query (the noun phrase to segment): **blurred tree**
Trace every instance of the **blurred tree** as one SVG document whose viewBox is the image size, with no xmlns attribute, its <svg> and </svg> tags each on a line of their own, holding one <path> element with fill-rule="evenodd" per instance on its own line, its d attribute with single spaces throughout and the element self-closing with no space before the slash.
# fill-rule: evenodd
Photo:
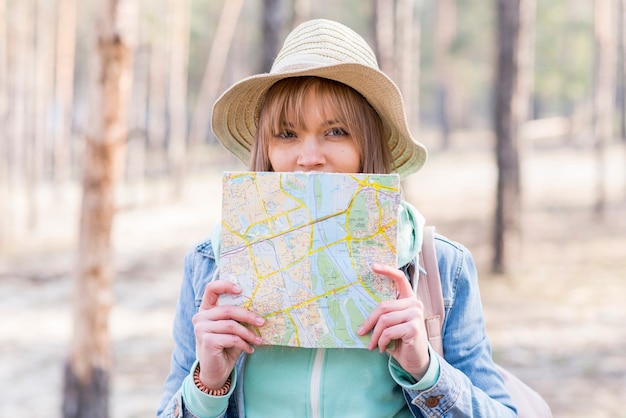
<svg viewBox="0 0 626 418">
<path fill-rule="evenodd" d="M 449 101 L 450 103 L 452 85 L 451 81 L 450 62 L 451 47 L 456 35 L 456 0 L 441 0 L 437 2 L 436 21 L 434 40 L 434 69 L 436 77 L 436 102 L 438 118 L 442 137 L 442 143 L 441 145 L 444 150 L 449 148 L 450 144 L 451 121 Z"/>
<path fill-rule="evenodd" d="M 453 36 L 446 58 L 446 69 L 448 94 L 447 109 L 451 131 L 461 128 L 466 129 L 491 129 L 493 112 L 491 84 L 493 80 L 494 43 L 492 39 L 493 33 L 485 28 L 493 28 L 495 9 L 491 0 L 473 1 L 464 1 L 454 0 L 453 23 L 454 21 Z M 420 12 L 421 28 L 420 57 L 420 117 L 425 131 L 432 130 L 441 131 L 439 96 L 438 87 L 441 75 L 436 62 L 438 53 L 436 40 L 438 20 L 438 11 L 442 5 L 438 2 L 421 2 Z"/>
<path fill-rule="evenodd" d="M 593 41 L 591 21 L 593 1 L 586 1 L 555 0 L 538 2 L 536 16 L 536 40 L 533 111 L 534 117 L 542 118 L 560 115 L 569 116 L 583 107 L 589 98 L 591 87 L 593 51 Z"/>
<path fill-rule="evenodd" d="M 276 56 L 282 44 L 283 32 L 283 25 L 285 13 L 283 0 L 263 0 L 262 18 L 262 44 L 261 67 L 259 72 L 269 72 Z"/>
<path fill-rule="evenodd" d="M 37 55 L 36 45 L 37 17 L 37 1 L 33 0 L 22 1 L 26 16 L 26 23 L 22 23 L 20 48 L 17 52 L 20 64 L 19 71 L 23 73 L 22 83 L 20 91 L 22 107 L 21 136 L 17 139 L 20 143 L 23 160 L 22 165 L 26 204 L 25 211 L 25 224 L 27 232 L 34 232 L 37 223 L 36 206 L 36 196 L 37 176 L 39 169 L 36 163 L 37 157 L 41 148 L 41 139 L 37 134 L 38 130 L 36 126 L 42 122 L 36 120 L 36 111 L 37 91 L 36 87 L 37 73 L 35 62 Z"/>
<path fill-rule="evenodd" d="M 35 188 L 46 198 L 47 182 L 54 181 L 55 192 L 64 190 L 82 163 L 73 153 L 82 150 L 84 133 L 87 129 L 87 63 L 94 51 L 87 43 L 90 21 L 78 17 L 89 12 L 98 2 L 69 0 L 0 1 L 0 201 L 2 240 L 6 241 L 13 231 L 16 237 L 25 236 L 30 218 L 33 224 Z M 262 54 L 262 17 L 264 1 L 248 2 L 241 0 L 185 0 L 193 12 L 188 18 L 191 24 L 189 39 L 180 41 L 170 25 L 183 3 L 170 0 L 141 0 L 142 41 L 135 64 L 132 115 L 134 138 L 126 165 L 133 170 L 133 185 L 138 185 L 143 175 L 177 182 L 174 168 L 182 150 L 186 160 L 182 167 L 197 170 L 209 155 L 200 148 L 210 137 L 210 108 L 222 87 L 258 70 Z M 492 0 L 443 0 L 439 1 L 393 0 L 347 1 L 275 0 L 270 4 L 279 5 L 284 23 L 322 16 L 342 21 L 364 35 L 376 51 L 382 69 L 396 81 L 404 94 L 412 128 L 426 133 L 432 128 L 438 129 L 444 107 L 447 130 L 483 130 L 493 122 L 494 109 L 492 85 L 495 42 L 491 42 L 495 8 Z M 593 2 L 585 0 L 554 0 L 537 3 L 537 17 L 535 73 L 529 73 L 527 84 L 534 85 L 533 109 L 535 117 L 570 116 L 573 140 L 589 141 L 593 102 Z M 436 39 L 440 18 L 454 22 L 452 41 L 443 36 Z M 187 133 L 189 144 L 177 139 L 185 136 L 185 113 L 193 119 Z M 123 199 L 136 198 L 136 194 L 122 193 Z M 413 7 L 419 18 L 404 11 Z M 450 4 L 457 12 L 442 12 Z M 292 16 L 285 10 L 294 5 Z"/>
<path fill-rule="evenodd" d="M 3 134 L 4 139 L 0 141 L 0 213 L 4 214 L 0 218 L 0 251 L 10 241 L 9 234 L 10 217 L 13 215 L 10 209 L 10 203 L 8 189 L 8 162 L 7 158 L 8 154 L 8 142 L 6 138 L 7 130 L 6 126 L 8 103 L 7 52 L 7 25 L 6 0 L 0 0 L 0 130 Z"/>
<path fill-rule="evenodd" d="M 291 26 L 292 28 L 305 21 L 310 19 L 311 13 L 311 0 L 294 0 L 294 10 L 292 22 Z"/>
<path fill-rule="evenodd" d="M 176 198 L 181 198 L 183 191 L 185 168 L 184 158 L 186 150 L 187 128 L 187 108 L 186 104 L 187 94 L 188 60 L 190 28 L 189 18 L 190 10 L 190 0 L 168 0 L 171 21 L 170 28 L 170 60 L 168 103 L 170 128 L 168 146 L 168 159 L 170 172 L 173 178 L 172 186 L 173 194 Z"/>
<path fill-rule="evenodd" d="M 507 249 L 505 245 L 510 242 L 509 237 L 519 234 L 520 226 L 521 197 L 519 139 L 519 128 L 528 116 L 528 100 L 529 96 L 526 72 L 530 71 L 527 48 L 531 48 L 529 32 L 534 30 L 531 17 L 535 11 L 534 0 L 496 0 L 497 16 L 497 34 L 498 49 L 495 85 L 495 113 L 494 118 L 496 141 L 496 156 L 498 172 L 494 233 L 494 255 L 492 268 L 495 273 L 505 273 L 507 266 Z"/>
<path fill-rule="evenodd" d="M 71 136 L 73 106 L 76 35 L 76 0 L 58 0 L 57 6 L 56 27 L 55 71 L 54 90 L 55 104 L 59 117 L 55 118 L 54 135 L 53 176 L 56 185 L 60 186 L 70 179 L 71 165 L 71 156 L 70 152 L 72 143 Z"/>
<path fill-rule="evenodd" d="M 395 79 L 395 68 L 394 63 L 395 49 L 394 44 L 395 40 L 394 35 L 394 0 L 374 0 L 373 11 L 374 20 L 375 24 L 374 28 L 375 36 L 374 49 L 378 59 L 380 69 L 393 79 Z"/>
<path fill-rule="evenodd" d="M 419 84 L 420 66 L 421 21 L 416 16 L 418 7 L 415 0 L 372 0 L 369 4 L 370 9 L 369 18 L 372 35 L 371 45 L 377 57 L 380 69 L 396 82 L 402 93 L 409 122 L 413 129 L 419 129 L 419 104 L 420 90 L 414 87 Z"/>
<path fill-rule="evenodd" d="M 607 143 L 612 139 L 613 131 L 615 76 L 615 21 L 616 9 L 614 0 L 594 0 L 594 31 L 595 47 L 594 76 L 593 119 L 594 145 L 595 143 L 597 177 L 596 182 L 596 195 L 595 210 L 597 215 L 602 215 L 605 209 L 606 201 L 606 164 L 605 160 Z"/>
<path fill-rule="evenodd" d="M 10 235 L 14 233 L 23 233 L 23 212 L 20 208 L 23 202 L 26 174 L 26 153 L 27 143 L 31 138 L 26 136 L 27 120 L 27 109 L 29 100 L 34 92 L 29 91 L 29 82 L 34 77 L 29 77 L 31 68 L 28 62 L 28 58 L 32 45 L 29 41 L 29 25 L 25 22 L 32 22 L 29 18 L 32 14 L 32 4 L 26 1 L 9 4 L 7 10 L 7 75 L 6 85 L 7 95 L 6 123 L 1 137 L 5 142 L 6 155 L 4 154 L 6 164 L 8 195 L 13 196 L 7 215 L 9 221 Z"/>
<path fill-rule="evenodd" d="M 148 4 L 140 0 L 138 4 L 135 40 L 132 74 L 132 89 L 129 107 L 128 122 L 128 135 L 124 173 L 125 205 L 134 206 L 140 203 L 145 203 L 146 192 L 147 160 L 149 145 L 148 138 L 150 94 L 150 65 L 152 48 L 151 39 L 146 37 L 146 27 L 144 23 L 149 13 Z M 158 165 L 153 161 L 150 166 L 153 169 Z"/>
<path fill-rule="evenodd" d="M 518 110 L 518 124 L 517 129 L 519 132 L 520 126 L 532 118 L 532 98 L 534 91 L 535 42 L 536 12 L 537 0 L 524 0 L 521 6 L 518 60 L 519 63 L 518 80 L 516 88 L 516 106 Z"/>
<path fill-rule="evenodd" d="M 414 81 L 419 79 L 419 62 L 415 62 L 419 55 L 419 45 L 415 41 L 415 34 L 419 35 L 420 29 L 420 23 L 419 19 L 415 19 L 415 0 L 398 0 L 396 8 L 397 44 L 396 48 L 397 54 L 397 79 L 401 92 L 402 90 L 406 112 L 409 117 L 413 114 L 414 107 L 418 107 L 419 99 L 419 93 L 417 89 L 413 89 Z M 418 124 L 413 121 L 412 126 L 415 130 Z"/>
<path fill-rule="evenodd" d="M 619 45 L 621 60 L 619 64 L 619 83 L 621 87 L 620 114 L 620 136 L 623 143 L 626 144 L 626 30 L 624 27 L 626 24 L 626 0 L 619 0 L 619 5 L 620 5 L 618 21 L 619 37 L 620 44 Z M 624 174 L 625 197 L 626 199 L 626 171 Z"/>
<path fill-rule="evenodd" d="M 7 28 L 7 23 L 6 0 L 0 0 L 0 131 L 4 132 L 5 115 L 7 108 L 7 94 L 8 90 L 7 79 L 7 35 L 8 37 Z M 0 146 L 5 144 L 3 140 L 0 144 Z"/>
<path fill-rule="evenodd" d="M 244 0 L 228 0 L 224 2 L 217 26 L 212 38 L 210 49 L 196 103 L 193 112 L 189 137 L 189 157 L 194 158 L 198 146 L 206 141 L 208 136 L 212 103 L 216 98 L 223 77 L 228 55 Z"/>
<path fill-rule="evenodd" d="M 151 175 L 155 173 L 167 173 L 166 164 L 167 157 L 162 151 L 167 148 L 167 124 L 168 80 L 170 60 L 169 55 L 169 46 L 171 42 L 171 33 L 169 23 L 170 13 L 164 13 L 163 10 L 169 7 L 165 0 L 142 1 L 142 9 L 143 19 L 140 32 L 140 41 L 141 55 L 135 58 L 135 63 L 137 67 L 146 66 L 146 80 L 141 80 L 141 69 L 136 67 L 134 88 L 147 89 L 147 103 L 145 103 L 145 126 L 134 126 L 135 130 L 141 129 L 145 131 L 146 139 L 146 161 L 150 160 L 150 165 L 146 165 L 146 174 Z M 129 142 L 131 148 L 142 148 Z M 133 113 L 140 109 L 133 108 Z M 136 159 L 141 161 L 140 156 Z"/>
<path fill-rule="evenodd" d="M 93 25 L 97 37 L 93 83 L 91 114 L 92 119 L 91 130 L 85 140 L 78 260 L 74 283 L 74 324 L 69 356 L 65 369 L 63 396 L 63 417 L 68 418 L 97 418 L 109 416 L 109 387 L 111 364 L 111 352 L 108 319 L 112 302 L 111 285 L 114 274 L 111 243 L 111 232 L 116 206 L 115 199 L 116 185 L 122 165 L 123 148 L 127 139 L 127 117 L 130 94 L 131 66 L 132 54 L 125 35 L 121 29 L 121 22 L 130 20 L 126 13 L 130 13 L 129 0 L 109 0 L 98 4 L 96 19 L 98 24 Z"/>
<path fill-rule="evenodd" d="M 617 21 L 617 53 L 618 61 L 616 79 L 616 85 L 617 99 L 616 101 L 619 124 L 619 136 L 622 141 L 626 141 L 626 85 L 625 81 L 626 75 L 625 69 L 626 63 L 626 31 L 624 27 L 626 24 L 626 0 L 618 0 Z"/>
<path fill-rule="evenodd" d="M 33 231 L 39 227 L 40 190 L 43 182 L 44 174 L 49 174 L 44 171 L 50 164 L 50 153 L 46 152 L 50 142 L 50 138 L 47 120 L 47 111 L 49 104 L 53 102 L 54 78 L 54 72 L 50 70 L 55 67 L 54 52 L 55 48 L 54 41 L 55 26 L 54 16 L 56 11 L 55 4 L 47 0 L 36 0 L 35 5 L 35 14 L 33 30 L 33 72 L 34 88 L 31 123 L 32 129 L 32 145 L 28 162 L 29 204 L 28 223 L 29 229 Z"/>
</svg>

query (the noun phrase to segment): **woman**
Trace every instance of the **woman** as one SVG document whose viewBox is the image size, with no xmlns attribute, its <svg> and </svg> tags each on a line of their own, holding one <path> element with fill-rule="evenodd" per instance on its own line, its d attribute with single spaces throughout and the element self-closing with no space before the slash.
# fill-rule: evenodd
<svg viewBox="0 0 626 418">
<path fill-rule="evenodd" d="M 368 349 L 314 349 L 266 346 L 245 324 L 263 327 L 264 318 L 243 308 L 216 304 L 220 294 L 237 294 L 242 290 L 229 281 L 220 280 L 216 260 L 217 240 L 206 240 L 188 253 L 174 327 L 175 349 L 158 416 L 239 417 L 349 416 L 368 417 L 474 416 L 493 417 L 517 416 L 514 407 L 493 362 L 485 332 L 475 269 L 470 254 L 461 246 L 440 237 L 437 241 L 438 260 L 446 309 L 443 335 L 444 359 L 434 352 L 427 342 L 422 303 L 414 296 L 407 272 L 414 263 L 420 246 L 424 221 L 416 210 L 403 201 L 399 223 L 398 266 L 371 265 L 374 272 L 391 278 L 398 291 L 398 299 L 380 303 L 357 331 L 371 338 Z M 222 144 L 256 171 L 312 171 L 346 173 L 397 173 L 403 178 L 419 170 L 426 160 L 426 149 L 410 136 L 399 90 L 378 68 L 374 54 L 364 40 L 346 26 L 327 20 L 314 20 L 300 25 L 289 35 L 269 74 L 255 75 L 234 85 L 219 98 L 213 109 L 213 130 Z"/>
</svg>

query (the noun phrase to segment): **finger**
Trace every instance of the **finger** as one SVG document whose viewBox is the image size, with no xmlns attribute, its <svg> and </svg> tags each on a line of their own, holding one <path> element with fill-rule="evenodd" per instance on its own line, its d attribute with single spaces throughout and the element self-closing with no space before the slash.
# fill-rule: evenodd
<svg viewBox="0 0 626 418">
<path fill-rule="evenodd" d="M 226 335 L 229 336 L 234 336 L 250 344 L 258 345 L 263 343 L 263 339 L 250 329 L 235 321 L 218 321 L 209 325 L 208 331 L 217 337 Z M 225 348 L 229 347 L 227 344 Z"/>
<path fill-rule="evenodd" d="M 234 283 L 227 280 L 217 280 L 207 284 L 204 292 L 200 306 L 200 310 L 207 309 L 217 306 L 217 301 L 220 295 L 226 293 L 235 294 L 239 294 L 242 290 L 239 286 Z"/>
<path fill-rule="evenodd" d="M 374 263 L 371 267 L 374 273 L 383 275 L 391 279 L 394 283 L 398 292 L 398 299 L 406 299 L 414 295 L 410 284 L 403 271 L 393 267 Z M 376 307 L 357 331 L 359 335 L 364 335 L 371 331 L 373 327 L 377 324 L 379 316 L 393 309 L 404 309 L 404 306 L 400 307 L 397 306 L 394 308 L 387 302 L 382 302 Z"/>
<path fill-rule="evenodd" d="M 385 351 L 393 341 L 400 341 L 404 344 L 412 345 L 418 339 L 419 333 L 416 327 L 408 322 L 402 322 L 386 328 L 382 331 L 376 342 L 378 347 L 381 352 Z"/>
<path fill-rule="evenodd" d="M 406 298 L 404 299 L 392 300 L 379 303 L 366 319 L 358 330 L 359 335 L 364 335 L 371 331 L 375 326 L 378 327 L 382 316 L 395 311 L 404 311 L 406 315 L 410 315 L 408 310 L 418 301 L 414 298 L 412 299 Z M 410 318 L 406 319 L 410 321 Z M 382 323 L 381 326 L 385 326 Z M 372 338 L 374 338 L 373 334 Z"/>
<path fill-rule="evenodd" d="M 402 328 L 399 325 L 394 327 L 386 329 L 380 336 L 377 340 L 375 345 L 371 344 L 372 347 L 369 349 L 373 349 L 374 347 L 378 347 L 379 352 L 384 353 L 387 349 L 392 341 L 396 340 L 403 341 L 402 335 L 403 337 L 404 333 L 398 328 Z"/>
<path fill-rule="evenodd" d="M 398 292 L 398 299 L 411 297 L 414 295 L 412 290 L 411 285 L 403 271 L 393 267 L 379 264 L 372 264 L 372 270 L 374 273 L 381 274 L 391 279 L 394 283 Z"/>
<path fill-rule="evenodd" d="M 232 306 L 219 306 L 212 309 L 199 312 L 193 316 L 192 321 L 194 327 L 194 331 L 197 337 L 206 334 L 234 334 L 252 344 L 262 344 L 263 340 L 258 336 L 249 328 L 244 325 L 247 324 L 258 327 L 265 325 L 266 319 L 243 308 Z"/>
<path fill-rule="evenodd" d="M 391 339 L 397 338 L 397 329 L 395 332 L 396 337 L 392 338 L 388 337 L 391 330 L 396 327 L 406 325 L 405 332 L 408 332 L 412 327 L 411 325 L 412 313 L 409 309 L 394 311 L 382 315 L 378 320 L 372 332 L 370 343 L 368 348 L 372 349 L 378 345 L 380 347 L 384 350 L 382 347 L 386 347 L 389 343 Z M 403 337 L 405 334 L 399 336 Z"/>
<path fill-rule="evenodd" d="M 254 350 L 253 344 L 259 344 L 261 343 L 251 342 L 235 334 L 203 334 L 198 339 L 199 348 L 202 350 L 206 350 L 220 352 L 226 349 L 238 349 L 244 351 L 250 355 Z"/>
<path fill-rule="evenodd" d="M 261 326 L 265 324 L 266 320 L 262 316 L 243 307 L 232 305 L 219 305 L 207 310 L 200 310 L 193 318 L 194 321 L 208 321 L 233 320 L 254 326 Z"/>
</svg>

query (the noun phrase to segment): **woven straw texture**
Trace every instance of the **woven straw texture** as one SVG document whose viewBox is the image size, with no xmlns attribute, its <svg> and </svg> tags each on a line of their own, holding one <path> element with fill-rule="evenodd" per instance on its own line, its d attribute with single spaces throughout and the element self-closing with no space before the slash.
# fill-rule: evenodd
<svg viewBox="0 0 626 418">
<path fill-rule="evenodd" d="M 419 170 L 425 162 L 427 155 L 425 147 L 413 139 L 408 127 L 401 94 L 394 82 L 379 70 L 375 55 L 363 38 L 346 26 L 326 19 L 316 19 L 301 24 L 288 35 L 269 73 L 255 75 L 242 80 L 231 87 L 215 102 L 212 115 L 212 129 L 217 138 L 228 150 L 245 163 L 249 161 L 252 142 L 257 129 L 260 107 L 269 88 L 276 82 L 287 77 L 314 76 L 330 79 L 346 84 L 362 94 L 378 113 L 390 132 L 388 143 L 396 172 L 403 178 Z"/>
</svg>

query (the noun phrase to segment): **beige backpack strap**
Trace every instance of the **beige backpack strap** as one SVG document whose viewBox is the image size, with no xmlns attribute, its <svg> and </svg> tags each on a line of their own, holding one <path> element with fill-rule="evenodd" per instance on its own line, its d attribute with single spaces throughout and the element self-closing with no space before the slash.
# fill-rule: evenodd
<svg viewBox="0 0 626 418">
<path fill-rule="evenodd" d="M 435 227 L 431 226 L 424 227 L 424 234 L 422 247 L 419 258 L 421 267 L 417 287 L 417 295 L 424 305 L 424 309 L 425 323 L 429 341 L 434 350 L 443 356 L 442 333 L 442 328 L 445 312 L 440 278 L 434 240 L 435 232 Z"/>
</svg>

